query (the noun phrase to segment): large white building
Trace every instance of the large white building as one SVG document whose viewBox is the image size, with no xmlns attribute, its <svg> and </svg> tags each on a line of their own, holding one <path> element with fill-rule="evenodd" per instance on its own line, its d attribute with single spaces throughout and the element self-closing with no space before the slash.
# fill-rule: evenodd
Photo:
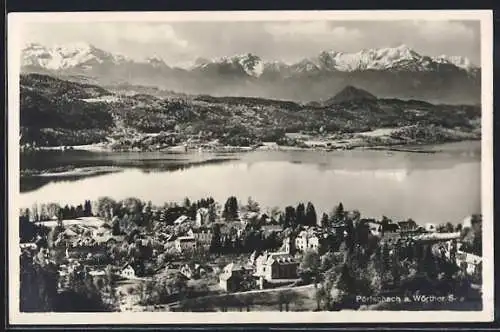
<svg viewBox="0 0 500 332">
<path fill-rule="evenodd" d="M 295 248 L 300 251 L 303 252 L 310 250 L 314 251 L 318 251 L 319 249 L 319 238 L 314 234 L 305 230 L 299 233 L 295 240 Z"/>
<path fill-rule="evenodd" d="M 267 253 L 267 252 L 256 258 L 255 263 L 255 272 L 254 276 L 263 278 L 267 281 L 270 281 L 280 279 L 290 279 L 297 278 L 297 269 L 299 264 L 292 255 L 286 252 Z"/>
</svg>

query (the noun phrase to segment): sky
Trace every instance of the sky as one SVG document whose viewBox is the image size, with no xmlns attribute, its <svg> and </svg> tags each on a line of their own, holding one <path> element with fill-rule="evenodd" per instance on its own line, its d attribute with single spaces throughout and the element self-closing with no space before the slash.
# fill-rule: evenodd
<svg viewBox="0 0 500 332">
<path fill-rule="evenodd" d="M 211 58 L 252 52 L 265 60 L 277 60 L 292 62 L 316 55 L 325 50 L 356 52 L 366 48 L 378 48 L 398 46 L 404 44 L 423 55 L 435 56 L 443 54 L 464 56 L 469 58 L 474 64 L 480 64 L 480 25 L 479 21 L 342 21 L 317 21 L 273 21 L 259 22 L 251 21 L 229 22 L 179 22 L 151 23 L 147 22 L 43 23 L 26 23 L 23 27 L 22 37 L 23 43 L 36 42 L 49 46 L 78 42 L 85 42 L 107 51 L 122 54 L 135 59 L 142 59 L 152 56 L 158 56 L 171 65 L 184 66 L 198 58 Z"/>
</svg>

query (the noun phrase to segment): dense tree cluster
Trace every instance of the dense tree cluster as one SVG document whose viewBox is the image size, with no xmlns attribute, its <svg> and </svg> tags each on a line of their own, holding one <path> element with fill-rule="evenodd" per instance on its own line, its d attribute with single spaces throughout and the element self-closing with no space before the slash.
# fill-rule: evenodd
<svg viewBox="0 0 500 332">
<path fill-rule="evenodd" d="M 310 202 L 308 202 L 306 207 L 303 203 L 299 203 L 296 208 L 292 206 L 285 207 L 284 214 L 282 217 L 284 227 L 292 227 L 294 228 L 300 226 L 318 226 L 318 221 L 316 211 L 314 205 Z"/>
<path fill-rule="evenodd" d="M 113 288 L 109 277 L 104 280 L 94 280 L 93 277 L 81 270 L 76 270 L 67 276 L 66 284 L 62 292 L 58 291 L 60 280 L 56 265 L 46 258 L 48 252 L 43 249 L 34 256 L 27 252 L 23 252 L 20 258 L 21 262 L 20 267 L 21 272 L 20 281 L 20 312 L 49 312 L 53 311 L 62 312 L 88 312 L 113 311 L 116 305 L 116 300 Z M 110 295 L 105 301 L 103 297 L 102 293 Z"/>
</svg>

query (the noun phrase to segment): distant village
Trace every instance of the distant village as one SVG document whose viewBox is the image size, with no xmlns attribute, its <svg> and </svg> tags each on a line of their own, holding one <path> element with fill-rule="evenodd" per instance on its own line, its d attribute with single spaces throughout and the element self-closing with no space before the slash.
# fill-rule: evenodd
<svg viewBox="0 0 500 332">
<path fill-rule="evenodd" d="M 342 202 L 329 213 L 318 217 L 312 203 L 286 207 L 283 212 L 276 208 L 263 212 L 258 203 L 249 198 L 245 204 L 230 196 L 223 207 L 210 198 L 192 202 L 187 199 L 181 204 L 167 204 L 160 208 L 133 198 L 119 202 L 105 196 L 94 202 L 86 201 L 81 205 L 73 207 L 51 204 L 20 210 L 20 229 L 22 257 L 29 272 L 33 265 L 50 266 L 56 273 L 57 294 L 76 293 L 82 287 L 92 287 L 101 297 L 98 303 L 108 303 L 107 309 L 115 311 L 162 310 L 195 310 L 193 299 L 198 299 L 196 305 L 201 305 L 203 299 L 211 303 L 230 294 L 262 294 L 295 289 L 310 292 L 311 304 L 303 310 L 319 309 L 322 303 L 332 303 L 327 294 L 321 298 L 318 289 L 324 289 L 329 270 L 348 264 L 356 252 L 367 253 L 402 266 L 418 257 L 425 257 L 427 250 L 440 262 L 454 266 L 475 284 L 480 284 L 482 260 L 476 230 L 482 222 L 480 215 L 469 216 L 460 223 L 437 225 L 429 223 L 421 225 L 412 220 L 393 221 L 385 217 L 379 220 L 363 218 L 359 212 L 344 210 Z M 280 294 L 275 309 L 284 310 L 286 299 Z M 392 283 L 401 283 L 391 266 Z M 225 304 L 216 309 L 224 311 L 230 305 Z M 31 275 L 27 271 L 26 278 L 36 278 L 36 272 Z M 249 303 L 241 305 L 251 310 Z"/>
</svg>

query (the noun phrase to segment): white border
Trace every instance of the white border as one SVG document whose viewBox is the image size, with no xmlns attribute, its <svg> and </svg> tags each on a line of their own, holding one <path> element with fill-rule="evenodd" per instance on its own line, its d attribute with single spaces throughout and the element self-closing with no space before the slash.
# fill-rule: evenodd
<svg viewBox="0 0 500 332">
<path fill-rule="evenodd" d="M 458 11 L 438 10 L 419 11 L 311 11 L 219 12 L 110 12 L 50 13 L 10 13 L 7 18 L 8 26 L 8 135 L 10 144 L 8 148 L 9 190 L 9 240 L 10 246 L 9 273 L 10 324 L 189 324 L 244 323 L 312 323 L 354 322 L 478 322 L 493 321 L 494 314 L 493 292 L 494 288 L 493 245 L 493 120 L 493 16 L 491 10 Z M 19 102 L 20 40 L 22 24 L 32 22 L 113 22 L 124 21 L 133 22 L 214 21 L 275 21 L 336 20 L 368 20 L 373 21 L 396 20 L 479 20 L 481 24 L 482 110 L 482 182 L 483 244 L 483 311 L 466 312 L 445 311 L 372 311 L 312 312 L 179 313 L 162 312 L 136 313 L 19 313 L 19 224 L 13 221 L 18 219 L 17 199 L 20 193 L 19 186 L 19 143 Z"/>
</svg>

